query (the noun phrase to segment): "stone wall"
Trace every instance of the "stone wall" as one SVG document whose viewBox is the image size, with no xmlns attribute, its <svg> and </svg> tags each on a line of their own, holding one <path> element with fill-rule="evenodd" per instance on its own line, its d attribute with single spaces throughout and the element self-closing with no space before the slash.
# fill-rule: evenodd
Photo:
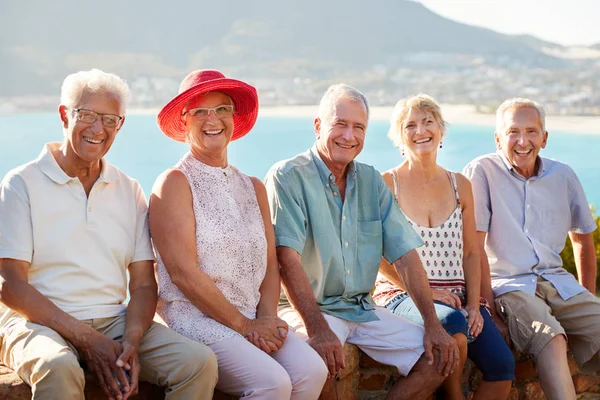
<svg viewBox="0 0 600 400">
<path fill-rule="evenodd" d="M 353 345 L 345 344 L 344 349 L 346 360 L 346 368 L 341 371 L 335 385 L 338 400 L 379 400 L 384 398 L 390 387 L 399 376 L 395 368 L 377 363 Z M 516 380 L 513 384 L 509 400 L 541 400 L 546 398 L 542 392 L 535 368 L 531 360 L 515 352 L 516 362 Z M 580 372 L 571 354 L 569 354 L 569 363 L 578 398 L 584 400 L 600 399 L 600 373 L 592 374 L 584 374 Z M 6 367 L 0 365 L 0 400 L 23 400 L 31 398 L 31 392 L 28 386 L 20 380 L 18 376 Z M 472 399 L 473 391 L 482 377 L 472 363 L 468 361 L 463 374 L 463 382 L 464 392 L 469 393 L 468 400 Z M 145 400 L 164 400 L 164 393 L 162 389 L 144 382 L 140 382 L 140 394 L 135 398 Z M 105 399 L 91 374 L 86 372 L 86 400 L 96 400 Z M 214 400 L 234 400 L 234 397 L 216 393 Z"/>
</svg>

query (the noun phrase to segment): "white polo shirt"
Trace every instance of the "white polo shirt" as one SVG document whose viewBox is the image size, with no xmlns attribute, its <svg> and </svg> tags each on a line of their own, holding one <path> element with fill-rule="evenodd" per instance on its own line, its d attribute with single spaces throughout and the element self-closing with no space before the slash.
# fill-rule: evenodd
<svg viewBox="0 0 600 400">
<path fill-rule="evenodd" d="M 28 282 L 64 311 L 79 319 L 112 317 L 124 313 L 127 293 L 127 268 L 130 263 L 146 260 L 154 260 L 149 234 L 146 199 L 139 183 L 102 159 L 102 170 L 88 197 L 79 179 L 70 177 L 62 170 L 52 155 L 51 149 L 58 147 L 61 143 L 47 143 L 38 158 L 9 172 L 0 183 L 0 258 L 10 258 L 30 262 Z M 4 324 L 14 312 L 0 304 L 0 325 Z"/>
</svg>

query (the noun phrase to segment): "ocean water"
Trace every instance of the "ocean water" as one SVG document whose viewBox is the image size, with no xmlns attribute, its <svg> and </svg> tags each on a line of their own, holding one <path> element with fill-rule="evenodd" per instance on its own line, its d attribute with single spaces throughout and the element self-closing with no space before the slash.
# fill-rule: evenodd
<svg viewBox="0 0 600 400">
<path fill-rule="evenodd" d="M 148 197 L 155 179 L 163 171 L 176 163 L 187 150 L 187 146 L 169 139 L 160 132 L 152 115 L 130 115 L 127 119 L 107 156 L 109 161 L 140 182 Z M 244 172 L 262 179 L 271 165 L 280 160 L 289 158 L 309 148 L 315 142 L 311 118 L 259 118 L 255 127 L 248 135 L 229 146 L 229 162 Z M 44 143 L 62 140 L 62 130 L 57 113 L 0 116 L 0 177 L 4 176 L 9 170 L 37 157 Z M 542 150 L 541 155 L 567 163 L 574 169 L 583 185 L 589 203 L 600 206 L 600 135 L 579 134 L 575 132 L 551 132 L 546 149 Z M 487 127 L 463 125 L 451 125 L 438 154 L 438 163 L 451 170 L 460 171 L 471 160 L 477 156 L 496 151 L 493 136 L 494 126 Z M 369 126 L 365 146 L 358 160 L 373 165 L 380 171 L 384 171 L 400 163 L 402 159 L 399 152 L 386 137 L 388 123 L 383 121 L 372 121 Z"/>
</svg>

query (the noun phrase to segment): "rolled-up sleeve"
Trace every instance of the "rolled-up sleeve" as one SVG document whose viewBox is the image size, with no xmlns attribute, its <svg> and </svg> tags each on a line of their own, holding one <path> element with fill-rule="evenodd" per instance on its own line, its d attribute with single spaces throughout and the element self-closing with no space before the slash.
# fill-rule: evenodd
<svg viewBox="0 0 600 400">
<path fill-rule="evenodd" d="M 383 237 L 383 256 L 388 262 L 392 263 L 397 260 L 410 251 L 423 245 L 423 241 L 415 231 L 408 223 L 406 219 L 400 210 L 393 197 L 392 193 L 379 174 L 377 174 L 380 207 Z"/>
<path fill-rule="evenodd" d="M 27 187 L 21 175 L 9 173 L 0 184 L 0 258 L 9 258 L 24 261 L 31 263 L 33 256 L 33 236 L 31 216 L 31 211 Z"/>
<path fill-rule="evenodd" d="M 476 162 L 471 162 L 464 168 L 463 173 L 471 182 L 474 199 L 474 205 L 476 225 L 476 231 L 489 232 L 491 217 L 492 213 L 488 180 L 483 169 L 482 165 Z"/>
<path fill-rule="evenodd" d="M 272 221 L 275 233 L 275 242 L 276 246 L 282 246 L 291 248 L 301 254 L 304 248 L 306 237 L 307 221 L 306 214 L 299 200 L 299 184 L 292 173 L 285 174 L 277 169 L 271 169 L 265 178 L 265 184 L 268 196 Z"/>
</svg>

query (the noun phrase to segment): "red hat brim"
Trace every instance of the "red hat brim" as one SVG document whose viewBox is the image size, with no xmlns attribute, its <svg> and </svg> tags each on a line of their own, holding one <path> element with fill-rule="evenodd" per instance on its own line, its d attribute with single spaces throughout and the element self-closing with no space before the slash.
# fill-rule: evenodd
<svg viewBox="0 0 600 400">
<path fill-rule="evenodd" d="M 162 108 L 157 117 L 157 122 L 159 127 L 164 134 L 173 139 L 180 142 L 185 142 L 187 134 L 186 128 L 181 114 L 186 103 L 193 98 L 199 95 L 213 91 L 217 92 L 221 92 L 229 96 L 232 100 L 234 104 L 234 113 L 233 117 L 234 125 L 234 129 L 231 140 L 235 140 L 241 138 L 249 132 L 255 124 L 258 114 L 258 96 L 255 88 L 241 81 L 227 78 L 220 78 L 198 84 L 180 93 Z"/>
</svg>

